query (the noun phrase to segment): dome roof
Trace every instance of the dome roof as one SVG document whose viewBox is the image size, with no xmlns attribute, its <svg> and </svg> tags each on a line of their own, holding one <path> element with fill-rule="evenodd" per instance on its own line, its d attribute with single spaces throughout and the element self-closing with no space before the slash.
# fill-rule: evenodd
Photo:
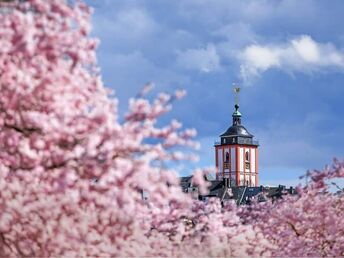
<svg viewBox="0 0 344 258">
<path fill-rule="evenodd" d="M 249 137 L 253 137 L 253 135 L 249 133 L 245 127 L 241 125 L 232 125 L 232 126 L 228 128 L 226 132 L 219 136 L 222 137 L 229 137 L 236 136 Z"/>
</svg>

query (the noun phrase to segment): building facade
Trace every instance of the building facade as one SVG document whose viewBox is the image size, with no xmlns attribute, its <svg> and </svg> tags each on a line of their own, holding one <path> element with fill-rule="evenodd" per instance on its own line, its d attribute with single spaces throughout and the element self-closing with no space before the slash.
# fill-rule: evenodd
<svg viewBox="0 0 344 258">
<path fill-rule="evenodd" d="M 246 128 L 241 123 L 241 119 L 242 115 L 239 111 L 239 107 L 236 103 L 234 112 L 232 115 L 233 120 L 232 125 L 228 128 L 226 132 L 220 135 L 220 142 L 215 142 L 216 179 L 221 180 L 226 179 L 229 183 L 229 187 L 242 186 L 248 186 L 253 187 L 258 186 L 259 182 L 258 173 L 258 150 L 259 142 L 253 140 L 254 136 L 248 132 Z"/>
</svg>

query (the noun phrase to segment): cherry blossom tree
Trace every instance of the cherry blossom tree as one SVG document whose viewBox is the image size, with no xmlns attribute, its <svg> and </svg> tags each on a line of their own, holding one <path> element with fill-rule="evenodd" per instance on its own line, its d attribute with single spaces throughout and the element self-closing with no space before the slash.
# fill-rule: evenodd
<svg viewBox="0 0 344 258">
<path fill-rule="evenodd" d="M 344 254 L 344 227 L 342 221 L 344 217 L 344 194 L 343 189 L 337 193 L 333 193 L 329 188 L 331 180 L 337 180 L 344 177 L 344 162 L 335 160 L 333 165 L 321 171 L 310 171 L 307 176 L 311 178 L 310 184 L 302 188 L 299 185 L 296 196 L 286 195 L 283 199 L 256 205 L 249 210 L 243 210 L 241 216 L 245 221 L 249 221 L 254 227 L 262 231 L 265 236 L 272 243 L 273 248 L 270 249 L 272 256 L 305 257 L 342 257 Z"/>
<path fill-rule="evenodd" d="M 146 97 L 152 85 L 147 85 L 130 103 L 124 122 L 119 122 L 116 99 L 110 90 L 104 87 L 96 61 L 97 40 L 90 38 L 90 10 L 84 3 L 59 0 L 26 0 L 0 3 L 0 58 L 0 256 L 17 256 L 226 256 L 343 255 L 343 228 L 337 225 L 343 217 L 342 195 L 334 195 L 327 192 L 324 180 L 343 175 L 343 163 L 337 162 L 334 168 L 320 173 L 310 173 L 314 180 L 308 188 L 300 189 L 297 196 L 286 196 L 283 201 L 259 203 L 239 208 L 232 202 L 222 205 L 215 198 L 205 202 L 194 200 L 180 190 L 178 176 L 167 164 L 172 161 L 178 162 L 184 159 L 194 159 L 194 155 L 179 151 L 180 147 L 198 148 L 192 139 L 196 133 L 194 129 L 181 130 L 181 124 L 175 120 L 163 127 L 156 126 L 158 119 L 171 109 L 173 102 L 185 94 L 182 90 L 171 94 L 162 93 L 150 102 Z M 204 179 L 202 170 L 197 170 L 193 179 L 203 193 L 207 190 L 207 183 Z M 148 196 L 148 200 L 143 199 L 143 193 Z"/>
<path fill-rule="evenodd" d="M 149 87 L 145 87 L 137 99 L 131 99 L 125 122 L 120 124 L 117 119 L 116 99 L 110 97 L 110 92 L 102 84 L 96 62 L 95 49 L 98 42 L 88 36 L 90 29 L 89 23 L 90 9 L 82 3 L 69 4 L 62 0 L 31 0 L 3 4 L 0 22 L 0 147 L 0 198 L 1 202 L 0 221 L 0 251 L 2 256 L 47 256 L 51 255 L 78 256 L 109 255 L 113 256 L 158 255 L 179 255 L 185 252 L 181 245 L 176 245 L 193 230 L 186 230 L 188 222 L 193 215 L 191 198 L 182 193 L 176 175 L 162 164 L 167 161 L 191 158 L 173 148 L 178 145 L 197 147 L 191 139 L 196 133 L 191 129 L 180 131 L 181 124 L 176 121 L 160 129 L 156 125 L 157 118 L 169 110 L 173 101 L 184 94 L 181 90 L 172 95 L 161 94 L 151 102 L 143 98 Z M 149 203 L 143 201 L 142 191 L 149 195 Z M 192 243 L 199 246 L 198 239 L 189 238 Z M 193 246 L 185 244 L 190 251 Z M 199 221 L 196 228 L 203 226 Z M 156 139 L 152 145 L 150 139 Z"/>
<path fill-rule="evenodd" d="M 158 201 L 169 191 L 173 191 L 173 177 L 150 166 L 152 160 L 178 159 L 177 153 L 165 151 L 164 144 L 171 146 L 177 142 L 191 144 L 188 139 L 194 131 L 176 132 L 180 124 L 174 122 L 169 126 L 159 129 L 154 126 L 156 118 L 168 110 L 171 97 L 163 94 L 151 105 L 143 99 L 132 101 L 126 123 L 120 125 L 116 120 L 116 101 L 109 99 L 109 92 L 103 87 L 95 62 L 96 41 L 87 37 L 89 30 L 89 9 L 83 4 L 69 5 L 63 1 L 28 1 L 20 4 L 13 4 L 0 18 L 0 70 L 1 78 L 0 117 L 1 201 L 1 252 L 3 256 L 14 254 L 21 256 L 74 255 L 86 255 L 117 254 L 123 247 L 123 240 L 135 234 L 134 228 L 141 228 L 140 220 L 133 215 L 143 213 L 146 206 L 140 205 L 142 189 L 148 188 L 151 182 L 170 182 L 171 188 L 161 186 L 150 196 Z M 146 137 L 158 137 L 164 139 L 163 143 L 152 145 L 143 143 Z M 89 182 L 95 178 L 99 181 L 95 184 Z"/>
</svg>

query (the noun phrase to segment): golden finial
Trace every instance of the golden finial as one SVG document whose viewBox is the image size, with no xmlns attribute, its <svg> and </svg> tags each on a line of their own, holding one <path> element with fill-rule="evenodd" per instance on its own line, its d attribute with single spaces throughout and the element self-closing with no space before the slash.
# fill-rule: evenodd
<svg viewBox="0 0 344 258">
<path fill-rule="evenodd" d="M 237 83 L 233 83 L 233 89 L 235 100 L 235 106 L 239 106 L 239 94 L 241 89 Z"/>
</svg>

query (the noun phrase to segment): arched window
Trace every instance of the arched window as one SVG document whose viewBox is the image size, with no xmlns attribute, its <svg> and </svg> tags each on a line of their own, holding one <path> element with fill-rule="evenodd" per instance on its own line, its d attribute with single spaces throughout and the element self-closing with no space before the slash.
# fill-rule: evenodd
<svg viewBox="0 0 344 258">
<path fill-rule="evenodd" d="M 245 154 L 245 169 L 250 170 L 250 155 L 249 151 L 246 151 Z"/>
<path fill-rule="evenodd" d="M 245 160 L 247 161 L 251 160 L 249 158 L 249 151 L 246 151 L 245 156 Z"/>
<path fill-rule="evenodd" d="M 225 161 L 227 164 L 229 161 L 229 154 L 230 153 L 226 152 Z"/>
</svg>

